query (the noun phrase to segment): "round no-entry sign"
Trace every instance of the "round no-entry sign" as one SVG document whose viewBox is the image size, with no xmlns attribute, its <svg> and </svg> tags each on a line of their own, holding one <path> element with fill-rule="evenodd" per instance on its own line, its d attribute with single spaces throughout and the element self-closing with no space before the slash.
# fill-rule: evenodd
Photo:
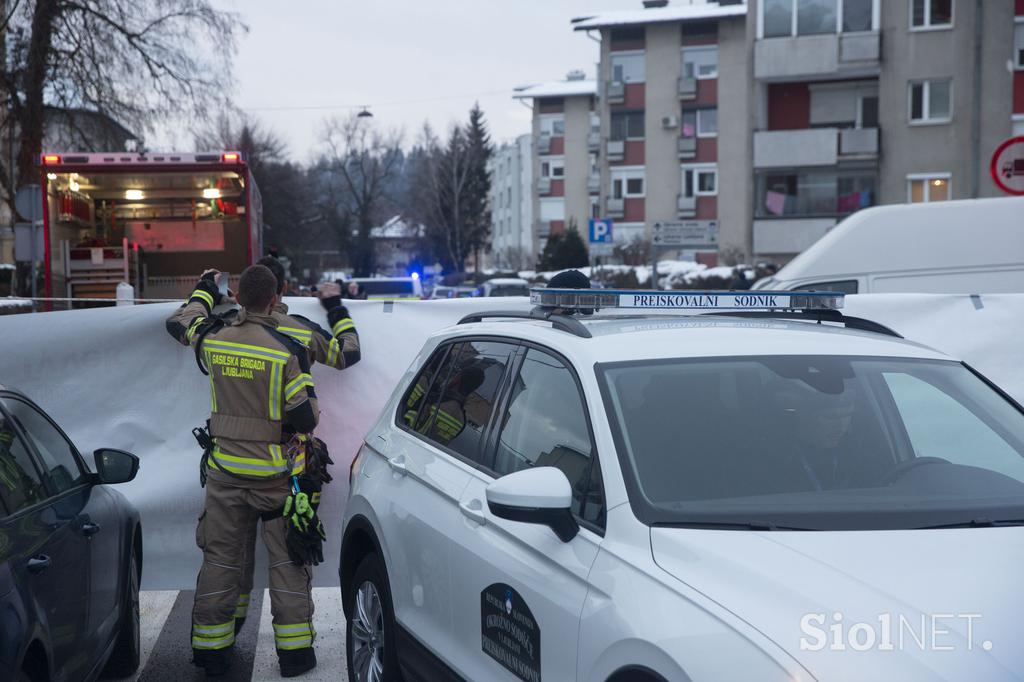
<svg viewBox="0 0 1024 682">
<path fill-rule="evenodd" d="M 990 166 L 990 171 L 993 179 L 997 186 L 1005 192 L 1015 195 L 1024 195 L 1024 135 L 1007 139 L 994 152 Z"/>
</svg>

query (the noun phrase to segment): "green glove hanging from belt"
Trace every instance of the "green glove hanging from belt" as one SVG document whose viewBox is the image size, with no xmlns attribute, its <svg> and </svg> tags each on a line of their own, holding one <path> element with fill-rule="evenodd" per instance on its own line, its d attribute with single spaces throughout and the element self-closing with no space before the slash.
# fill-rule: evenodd
<svg viewBox="0 0 1024 682">
<path fill-rule="evenodd" d="M 291 560 L 297 565 L 317 565 L 323 561 L 322 543 L 327 538 L 322 523 L 316 512 L 316 505 L 310 496 L 319 497 L 319 492 L 307 492 L 300 490 L 286 498 L 282 513 L 287 525 L 286 542 Z"/>
</svg>

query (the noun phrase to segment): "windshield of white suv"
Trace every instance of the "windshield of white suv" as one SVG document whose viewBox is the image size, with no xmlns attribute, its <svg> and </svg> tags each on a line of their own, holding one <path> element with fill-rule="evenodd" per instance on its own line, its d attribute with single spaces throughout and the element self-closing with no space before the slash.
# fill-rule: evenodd
<svg viewBox="0 0 1024 682">
<path fill-rule="evenodd" d="M 960 363 L 925 360 L 823 356 L 769 356 L 629 362 L 597 366 L 634 512 L 646 523 L 705 527 L 828 530 L 1024 524 L 1024 413 Z"/>
</svg>

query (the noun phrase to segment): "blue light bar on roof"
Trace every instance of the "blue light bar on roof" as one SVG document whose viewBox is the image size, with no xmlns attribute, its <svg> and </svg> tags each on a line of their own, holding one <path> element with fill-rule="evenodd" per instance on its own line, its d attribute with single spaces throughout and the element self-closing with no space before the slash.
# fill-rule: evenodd
<svg viewBox="0 0 1024 682">
<path fill-rule="evenodd" d="M 695 291 L 687 290 L 673 291 L 535 288 L 531 290 L 531 303 L 546 308 L 560 308 L 569 310 L 614 308 L 639 310 L 647 309 L 694 310 L 753 310 L 778 311 L 801 310 L 837 310 L 843 308 L 844 294 L 832 292 L 748 291 Z"/>
</svg>

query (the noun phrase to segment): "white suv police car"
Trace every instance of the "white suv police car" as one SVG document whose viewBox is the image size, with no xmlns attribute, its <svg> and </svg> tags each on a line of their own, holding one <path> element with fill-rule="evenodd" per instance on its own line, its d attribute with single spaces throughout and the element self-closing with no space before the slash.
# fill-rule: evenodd
<svg viewBox="0 0 1024 682">
<path fill-rule="evenodd" d="M 353 462 L 340 558 L 350 680 L 436 679 L 618 682 L 628 680 L 1009 680 L 1024 676 L 1024 654 L 1019 639 L 1024 608 L 1024 413 L 1019 405 L 966 365 L 869 321 L 841 315 L 842 295 L 799 292 L 623 292 L 540 289 L 532 292 L 536 312 L 476 314 L 430 338 Z M 570 313 L 595 307 L 604 311 L 591 316 Z"/>
</svg>

